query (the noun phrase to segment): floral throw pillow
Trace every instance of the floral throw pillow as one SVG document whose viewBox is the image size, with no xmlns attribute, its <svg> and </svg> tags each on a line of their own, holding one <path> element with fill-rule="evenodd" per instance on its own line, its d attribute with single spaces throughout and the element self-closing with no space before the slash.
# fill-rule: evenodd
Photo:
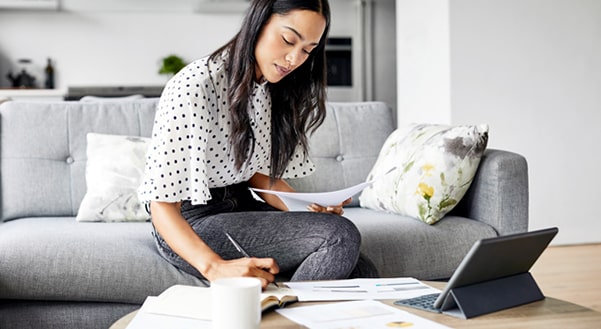
<svg viewBox="0 0 601 329">
<path fill-rule="evenodd" d="M 87 158 L 86 175 L 87 191 L 80 206 L 76 219 L 78 221 L 99 221 L 103 222 L 130 221 L 144 221 L 150 218 L 144 207 L 139 201 L 136 190 L 142 181 L 147 148 L 150 142 L 150 138 L 90 133 L 87 136 Z"/>
<path fill-rule="evenodd" d="M 410 216 L 429 224 L 435 224 L 457 205 L 471 184 L 488 141 L 488 125 L 458 126 L 427 124 L 419 124 L 397 129 L 388 137 L 381 150 L 378 158 L 368 177 L 368 181 L 381 176 L 396 166 L 394 171 L 377 180 L 362 192 L 359 198 L 362 207 Z"/>
</svg>

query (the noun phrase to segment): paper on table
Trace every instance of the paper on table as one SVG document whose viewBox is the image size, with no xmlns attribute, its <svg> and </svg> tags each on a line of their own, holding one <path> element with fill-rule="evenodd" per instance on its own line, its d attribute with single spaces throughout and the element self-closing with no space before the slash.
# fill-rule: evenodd
<svg viewBox="0 0 601 329">
<path fill-rule="evenodd" d="M 132 320 L 125 329 L 160 329 L 167 328 L 190 329 L 209 329 L 213 327 L 211 321 L 184 317 L 172 316 L 163 314 L 151 313 L 150 311 L 156 307 L 159 297 L 149 296 L 145 301 L 140 309 Z"/>
<path fill-rule="evenodd" d="M 360 183 L 350 187 L 334 191 L 328 192 L 303 193 L 301 192 L 285 192 L 254 188 L 250 189 L 257 192 L 272 194 L 278 196 L 286 205 L 290 211 L 307 211 L 307 206 L 314 203 L 324 206 L 331 206 L 338 205 L 369 186 L 374 182 L 396 169 L 395 166 L 383 175 L 366 182 Z"/>
<path fill-rule="evenodd" d="M 175 285 L 170 287 L 160 294 L 146 309 L 148 313 L 203 320 L 211 320 L 212 314 L 211 293 L 210 288 L 204 287 L 185 285 Z M 269 297 L 275 297 L 278 301 L 289 302 L 296 301 L 293 290 L 283 286 L 279 287 L 270 284 L 261 294 L 261 307 L 267 306 L 274 305 L 274 301 Z"/>
<path fill-rule="evenodd" d="M 320 281 L 286 282 L 285 285 L 291 288 L 300 301 L 332 301 L 336 300 L 397 299 L 406 299 L 434 293 L 440 293 L 440 290 L 431 287 L 414 278 L 406 277 L 399 278 L 369 279 L 352 279 L 342 280 Z"/>
<path fill-rule="evenodd" d="M 161 314 L 180 317 L 192 318 L 202 320 L 211 320 L 212 315 L 211 302 L 211 293 L 210 288 L 205 287 L 181 285 L 175 285 L 170 287 L 158 296 L 156 302 L 150 305 L 146 312 L 150 313 Z"/>
<path fill-rule="evenodd" d="M 375 329 L 382 328 L 401 327 L 443 329 L 448 327 L 412 314 L 377 301 L 369 300 L 363 301 L 356 301 L 306 306 L 301 306 L 293 308 L 276 310 L 277 312 L 291 320 L 312 329 L 366 328 Z"/>
</svg>

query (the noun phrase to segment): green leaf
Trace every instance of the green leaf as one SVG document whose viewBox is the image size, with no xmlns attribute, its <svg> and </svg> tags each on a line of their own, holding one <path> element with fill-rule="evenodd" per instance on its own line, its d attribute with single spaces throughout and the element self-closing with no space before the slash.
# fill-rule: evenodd
<svg viewBox="0 0 601 329">
<path fill-rule="evenodd" d="M 423 204 L 419 204 L 418 206 L 419 214 L 419 218 L 423 221 L 425 221 L 427 217 L 428 210 L 426 206 Z"/>
<path fill-rule="evenodd" d="M 414 161 L 409 162 L 403 169 L 403 172 L 406 173 L 411 169 L 414 163 Z"/>
<path fill-rule="evenodd" d="M 449 198 L 441 201 L 438 207 L 439 207 L 440 211 L 441 210 L 445 208 L 453 206 L 457 204 L 457 200 L 450 198 Z"/>
</svg>

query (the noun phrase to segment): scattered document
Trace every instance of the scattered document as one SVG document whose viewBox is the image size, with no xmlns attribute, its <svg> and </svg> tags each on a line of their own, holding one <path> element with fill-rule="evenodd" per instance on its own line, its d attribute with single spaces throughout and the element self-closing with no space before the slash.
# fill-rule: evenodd
<svg viewBox="0 0 601 329">
<path fill-rule="evenodd" d="M 144 303 L 136 315 L 125 329 L 141 329 L 164 328 L 191 329 L 208 329 L 212 328 L 212 323 L 208 320 L 203 320 L 187 317 L 172 316 L 158 313 L 154 313 L 153 309 L 157 308 L 158 297 L 154 296 L 148 296 Z"/>
<path fill-rule="evenodd" d="M 210 288 L 204 287 L 185 285 L 175 285 L 170 287 L 160 294 L 152 304 L 146 308 L 146 312 L 156 314 L 196 319 L 201 320 L 211 320 L 212 313 L 211 304 L 211 293 Z M 261 308 L 263 312 L 278 308 L 297 301 L 296 297 L 293 290 L 283 286 L 279 287 L 271 284 L 261 293 Z"/>
<path fill-rule="evenodd" d="M 440 291 L 424 284 L 416 279 L 405 277 L 401 278 L 333 280 L 323 281 L 289 282 L 278 287 L 271 285 L 263 292 L 261 298 L 264 302 L 262 306 L 264 310 L 285 306 L 285 301 L 293 302 L 300 301 L 325 301 L 356 300 L 349 302 L 311 306 L 300 306 L 289 308 L 280 308 L 276 311 L 292 320 L 310 328 L 339 329 L 361 328 L 370 329 L 410 326 L 414 328 L 447 328 L 433 322 L 413 315 L 404 311 L 373 300 L 376 299 L 401 299 L 415 297 Z M 211 328 L 211 293 L 210 288 L 184 285 L 173 285 L 158 296 L 149 296 L 126 329 L 176 328 L 181 329 L 196 329 Z"/>
<path fill-rule="evenodd" d="M 211 288 L 186 285 L 174 285 L 167 289 L 158 296 L 149 296 L 126 329 L 173 328 L 184 329 L 194 329 L 211 328 L 211 319 L 212 315 L 211 302 Z M 287 304 L 296 302 L 297 298 L 293 295 L 293 291 L 286 287 L 270 284 L 261 294 L 261 306 L 263 312 L 276 308 L 284 307 Z"/>
<path fill-rule="evenodd" d="M 377 300 L 386 299 L 406 299 L 434 293 L 440 293 L 440 290 L 431 287 L 414 278 L 406 277 L 400 278 L 368 279 L 356 279 L 321 281 L 286 282 L 285 285 L 291 288 L 300 301 L 323 301 L 346 300 L 364 300 L 373 299 Z"/>
<path fill-rule="evenodd" d="M 174 285 L 167 289 L 157 297 L 155 302 L 150 305 L 147 309 L 148 313 L 158 314 L 202 320 L 211 320 L 212 315 L 211 302 L 211 293 L 210 288 L 204 287 L 184 285 Z"/>
<path fill-rule="evenodd" d="M 393 328 L 408 327 L 417 329 L 421 328 L 440 329 L 448 328 L 448 327 L 412 314 L 377 301 L 369 300 L 363 301 L 353 301 L 319 305 L 305 306 L 277 310 L 277 312 L 291 320 L 312 329 L 364 329 Z"/>
<path fill-rule="evenodd" d="M 389 173 L 397 169 L 394 167 L 382 175 L 369 181 L 358 184 L 347 188 L 329 192 L 302 193 L 300 192 L 285 192 L 254 188 L 250 189 L 256 192 L 272 194 L 278 196 L 286 205 L 290 211 L 307 211 L 307 206 L 311 204 L 317 204 L 323 206 L 333 206 L 338 205 L 354 195 L 358 193 Z"/>
</svg>

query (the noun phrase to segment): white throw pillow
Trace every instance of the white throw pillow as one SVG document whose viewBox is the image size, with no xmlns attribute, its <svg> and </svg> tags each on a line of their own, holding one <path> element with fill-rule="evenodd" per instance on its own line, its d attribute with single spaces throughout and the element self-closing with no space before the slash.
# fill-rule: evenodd
<svg viewBox="0 0 601 329">
<path fill-rule="evenodd" d="M 419 124 L 397 129 L 388 137 L 381 150 L 378 158 L 368 177 L 368 180 L 379 177 L 394 167 L 398 168 L 363 191 L 359 198 L 361 206 L 368 208 L 414 217 L 428 224 L 434 224 L 447 214 L 461 199 L 471 184 L 488 141 L 488 126 L 484 124 L 472 126 L 454 126 L 427 124 Z"/>
<path fill-rule="evenodd" d="M 82 201 L 76 219 L 78 221 L 102 221 L 106 222 L 127 221 L 144 221 L 150 218 L 143 205 L 139 201 L 137 195 L 137 189 L 141 183 L 144 171 L 146 154 L 150 139 L 141 137 L 88 133 L 87 138 L 87 159 L 86 174 L 87 192 Z"/>
</svg>

